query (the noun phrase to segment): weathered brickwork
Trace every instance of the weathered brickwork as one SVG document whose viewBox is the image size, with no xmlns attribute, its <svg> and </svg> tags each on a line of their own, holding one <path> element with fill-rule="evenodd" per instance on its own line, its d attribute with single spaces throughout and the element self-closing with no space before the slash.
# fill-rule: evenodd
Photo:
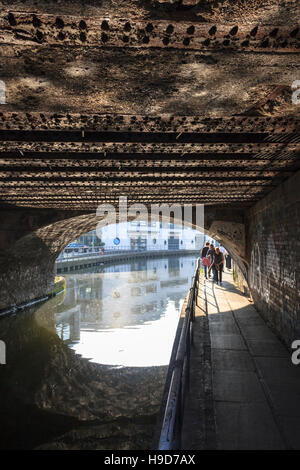
<svg viewBox="0 0 300 470">
<path fill-rule="evenodd" d="M 232 271 L 233 279 L 235 283 L 240 290 L 245 295 L 250 298 L 251 296 L 248 283 L 246 279 L 247 279 L 247 274 L 245 276 L 245 271 L 246 267 L 242 272 L 242 270 L 236 259 L 232 259 Z M 247 269 L 246 272 L 247 273 Z"/>
<path fill-rule="evenodd" d="M 250 264 L 248 279 L 252 296 L 255 303 L 265 319 L 269 322 L 281 338 L 290 347 L 292 340 L 300 338 L 299 284 L 299 269 L 300 265 L 299 254 L 300 242 L 299 238 L 300 228 L 300 199 L 299 195 L 300 175 L 299 172 L 292 177 L 256 205 L 248 214 L 248 225 L 247 229 L 248 239 L 247 247 Z"/>
</svg>

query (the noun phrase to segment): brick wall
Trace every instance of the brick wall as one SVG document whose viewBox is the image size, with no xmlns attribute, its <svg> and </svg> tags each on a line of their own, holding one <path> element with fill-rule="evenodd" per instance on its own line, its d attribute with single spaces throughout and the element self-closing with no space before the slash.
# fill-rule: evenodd
<svg viewBox="0 0 300 470">
<path fill-rule="evenodd" d="M 247 257 L 251 263 L 248 272 L 248 281 L 254 302 L 264 318 L 284 341 L 289 347 L 293 339 L 300 339 L 299 283 L 300 253 L 300 171 L 272 192 L 248 212 L 247 217 L 246 237 Z"/>
<path fill-rule="evenodd" d="M 247 276 L 245 278 L 245 270 L 242 271 L 236 259 L 232 258 L 232 269 L 233 279 L 235 283 L 240 290 L 245 296 L 250 297 L 252 297 L 251 296 L 249 288 L 248 283 L 246 280 Z"/>
</svg>

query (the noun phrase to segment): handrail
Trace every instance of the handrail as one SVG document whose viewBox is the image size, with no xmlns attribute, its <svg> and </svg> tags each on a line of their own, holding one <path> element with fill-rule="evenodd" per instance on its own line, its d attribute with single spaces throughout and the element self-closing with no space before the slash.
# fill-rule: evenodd
<svg viewBox="0 0 300 470">
<path fill-rule="evenodd" d="M 187 306 L 185 310 L 185 315 L 177 348 L 176 356 L 170 383 L 169 390 L 161 432 L 158 446 L 158 450 L 165 450 L 180 449 L 181 445 L 181 433 L 184 404 L 185 391 L 189 386 L 190 364 L 190 349 L 193 339 L 192 324 L 195 318 L 195 303 L 198 293 L 199 267 L 200 259 L 198 259 L 190 290 Z"/>
<path fill-rule="evenodd" d="M 176 251 L 180 252 L 189 251 L 194 251 L 196 250 L 175 249 L 167 250 L 169 249 L 158 250 L 134 249 L 118 248 L 106 248 L 102 255 L 100 250 L 96 251 L 91 251 L 84 253 L 73 253 L 67 254 L 69 253 L 60 254 L 56 260 L 56 263 L 62 263 L 66 261 L 70 261 L 80 259 L 91 258 L 96 256 L 100 258 L 106 255 L 112 255 L 116 254 L 121 255 L 137 253 L 146 253 L 150 251 L 153 252 L 157 252 Z"/>
<path fill-rule="evenodd" d="M 138 249 L 123 248 L 115 247 L 117 248 L 112 247 L 110 248 L 106 248 L 101 255 L 100 249 L 98 250 L 84 252 L 76 253 L 61 253 L 56 260 L 56 262 L 61 262 L 70 260 L 75 259 L 79 259 L 92 257 L 96 255 L 100 257 L 104 255 L 109 255 L 117 253 L 119 254 L 134 253 L 140 252 L 146 250 Z"/>
</svg>

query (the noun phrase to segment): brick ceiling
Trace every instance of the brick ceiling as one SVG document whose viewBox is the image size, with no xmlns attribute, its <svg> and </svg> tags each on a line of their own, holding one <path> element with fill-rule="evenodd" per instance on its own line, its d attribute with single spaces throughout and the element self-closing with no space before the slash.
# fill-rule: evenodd
<svg viewBox="0 0 300 470">
<path fill-rule="evenodd" d="M 36 208 L 53 208 L 92 211 L 102 202 L 116 202 L 120 195 L 127 195 L 130 202 L 161 203 L 200 203 L 239 207 L 250 207 L 299 168 L 300 130 L 300 105 L 293 105 L 291 84 L 300 77 L 300 31 L 299 27 L 300 9 L 296 1 L 248 1 L 246 7 L 242 1 L 197 2 L 95 1 L 77 2 L 3 2 L 0 19 L 0 79 L 6 83 L 6 104 L 0 105 L 0 200 L 2 204 Z"/>
</svg>

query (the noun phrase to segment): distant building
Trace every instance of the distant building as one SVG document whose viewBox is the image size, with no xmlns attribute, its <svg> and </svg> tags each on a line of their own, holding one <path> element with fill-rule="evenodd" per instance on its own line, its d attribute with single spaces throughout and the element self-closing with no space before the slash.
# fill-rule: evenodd
<svg viewBox="0 0 300 470">
<path fill-rule="evenodd" d="M 114 240 L 117 239 L 118 247 L 122 249 L 160 250 L 172 250 L 176 249 L 189 250 L 199 250 L 202 246 L 204 238 L 203 234 L 190 228 L 184 228 L 179 225 L 170 223 L 164 224 L 161 222 L 155 222 L 131 221 L 133 222 L 121 223 L 116 226 L 109 225 L 102 228 L 101 241 L 105 243 L 104 248 L 114 246 Z"/>
<path fill-rule="evenodd" d="M 149 223 L 141 221 L 119 223 L 115 226 L 111 225 L 106 226 L 101 229 L 101 240 L 97 235 L 96 230 L 92 231 L 80 236 L 79 238 L 67 246 L 64 251 L 69 252 L 74 251 L 85 252 L 91 249 L 103 247 L 104 251 L 113 250 L 117 248 L 123 250 L 201 250 L 206 241 L 214 242 L 215 246 L 219 245 L 216 241 L 200 232 L 190 228 L 170 223 L 164 224 L 161 222 L 153 222 Z"/>
</svg>

